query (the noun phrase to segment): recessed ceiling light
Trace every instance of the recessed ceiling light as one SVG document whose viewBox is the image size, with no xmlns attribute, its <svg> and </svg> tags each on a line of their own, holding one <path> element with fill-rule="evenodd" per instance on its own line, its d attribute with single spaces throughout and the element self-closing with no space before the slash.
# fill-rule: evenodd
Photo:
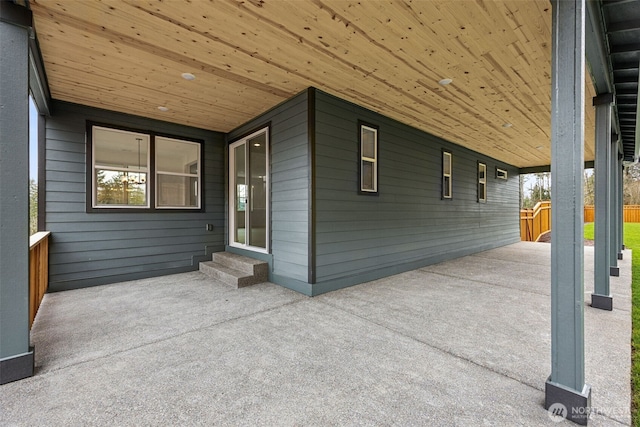
<svg viewBox="0 0 640 427">
<path fill-rule="evenodd" d="M 441 80 L 438 83 L 443 86 L 449 85 L 453 80 L 449 78 L 445 78 Z"/>
<path fill-rule="evenodd" d="M 510 123 L 505 123 L 501 126 L 504 128 L 510 128 L 514 125 Z"/>
<path fill-rule="evenodd" d="M 158 106 L 157 109 L 163 112 L 165 112 L 169 111 L 169 108 L 165 106 Z"/>
<path fill-rule="evenodd" d="M 539 150 L 543 149 L 543 146 L 538 146 L 535 148 Z"/>
<path fill-rule="evenodd" d="M 254 143 L 255 148 L 256 147 L 260 147 L 262 145 L 259 143 Z"/>
<path fill-rule="evenodd" d="M 189 80 L 190 81 L 195 80 L 196 76 L 190 73 L 182 73 L 181 75 L 185 80 Z"/>
</svg>

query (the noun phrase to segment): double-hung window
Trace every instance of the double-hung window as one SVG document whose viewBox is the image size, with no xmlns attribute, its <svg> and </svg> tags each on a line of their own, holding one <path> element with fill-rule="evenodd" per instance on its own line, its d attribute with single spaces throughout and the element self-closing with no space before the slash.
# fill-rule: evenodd
<svg viewBox="0 0 640 427">
<path fill-rule="evenodd" d="M 201 156 L 202 144 L 194 141 L 157 135 L 151 132 L 118 129 L 100 125 L 90 124 L 89 129 L 90 150 L 88 150 L 88 163 L 91 176 L 88 180 L 87 196 L 88 210 L 93 211 L 108 209 L 135 209 L 139 210 L 182 209 L 197 210 L 201 208 L 202 190 L 201 184 L 202 174 Z"/>
<path fill-rule="evenodd" d="M 148 185 L 150 157 L 150 135 L 147 134 L 97 126 L 93 126 L 92 132 L 93 170 L 93 207 L 144 208 L 150 208 Z"/>
<path fill-rule="evenodd" d="M 359 134 L 360 144 L 360 192 L 364 194 L 378 194 L 378 128 L 375 126 L 359 123 L 360 130 Z"/>
<path fill-rule="evenodd" d="M 477 198 L 478 202 L 486 202 L 487 194 L 487 173 L 486 175 L 487 168 L 485 163 L 478 162 L 478 179 L 477 194 Z"/>
<path fill-rule="evenodd" d="M 452 199 L 452 156 L 451 152 L 445 151 L 443 149 L 442 154 L 442 199 Z"/>
<path fill-rule="evenodd" d="M 198 208 L 200 202 L 199 198 L 200 144 L 192 142 L 163 137 L 155 137 L 156 169 L 156 208 Z"/>
</svg>

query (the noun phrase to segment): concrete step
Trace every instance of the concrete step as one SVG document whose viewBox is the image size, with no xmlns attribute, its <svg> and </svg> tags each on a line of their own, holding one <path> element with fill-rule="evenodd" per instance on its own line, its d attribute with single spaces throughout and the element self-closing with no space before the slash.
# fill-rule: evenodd
<svg viewBox="0 0 640 427">
<path fill-rule="evenodd" d="M 265 262 L 234 254 L 226 252 L 213 253 L 212 261 L 201 262 L 199 266 L 200 271 L 213 279 L 229 285 L 237 289 L 243 287 L 268 281 L 268 264 Z"/>
<path fill-rule="evenodd" d="M 258 281 L 257 283 L 268 281 L 268 263 L 262 261 L 228 252 L 217 252 L 212 254 L 212 261 L 229 268 L 243 272 L 255 276 Z"/>
</svg>

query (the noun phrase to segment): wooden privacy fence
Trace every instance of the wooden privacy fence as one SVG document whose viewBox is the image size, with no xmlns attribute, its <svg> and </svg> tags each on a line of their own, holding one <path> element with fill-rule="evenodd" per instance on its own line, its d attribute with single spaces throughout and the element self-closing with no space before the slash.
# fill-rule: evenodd
<svg viewBox="0 0 640 427">
<path fill-rule="evenodd" d="M 595 216 L 595 210 L 594 206 L 585 205 L 584 208 L 584 222 L 586 223 L 590 222 L 594 222 Z"/>
<path fill-rule="evenodd" d="M 624 222 L 640 222 L 640 205 L 625 205 L 623 210 L 624 214 Z M 584 219 L 585 223 L 595 221 L 595 211 L 594 206 L 584 206 Z"/>
<path fill-rule="evenodd" d="M 521 240 L 526 241 L 537 241 L 541 235 L 550 229 L 551 219 L 551 205 L 550 201 L 541 201 L 536 204 L 533 209 L 524 209 L 520 211 L 520 224 Z"/>
<path fill-rule="evenodd" d="M 29 264 L 29 328 L 31 328 L 42 299 L 48 288 L 48 270 L 49 240 L 50 232 L 38 232 L 30 237 Z"/>
<path fill-rule="evenodd" d="M 524 209 L 520 211 L 520 224 L 521 240 L 526 241 L 538 241 L 541 235 L 550 230 L 551 224 L 551 206 L 549 201 L 538 202 L 533 209 Z M 624 222 L 640 222 L 640 205 L 624 205 Z M 584 206 L 584 223 L 594 222 L 595 218 L 595 211 L 594 206 Z"/>
</svg>

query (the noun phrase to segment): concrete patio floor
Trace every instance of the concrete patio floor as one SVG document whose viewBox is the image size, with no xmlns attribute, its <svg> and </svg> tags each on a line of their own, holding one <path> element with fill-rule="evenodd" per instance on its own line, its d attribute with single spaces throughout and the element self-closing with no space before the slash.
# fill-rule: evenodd
<svg viewBox="0 0 640 427">
<path fill-rule="evenodd" d="M 269 283 L 236 290 L 211 281 L 198 272 L 148 279 L 46 295 L 32 331 L 32 344 L 36 346 L 36 376 L 0 387 L 0 426 L 301 425 L 423 425 L 427 426 L 512 425 L 574 425 L 567 421 L 554 423 L 543 408 L 545 380 L 550 373 L 550 320 L 549 307 L 550 245 L 523 242 L 311 298 Z M 590 426 L 630 425 L 630 406 L 631 252 L 625 251 L 620 278 L 611 278 L 615 310 L 607 312 L 588 307 L 593 279 L 593 247 L 585 247 L 585 298 L 586 380 L 592 387 L 592 405 L 599 412 L 591 415 Z"/>
</svg>

